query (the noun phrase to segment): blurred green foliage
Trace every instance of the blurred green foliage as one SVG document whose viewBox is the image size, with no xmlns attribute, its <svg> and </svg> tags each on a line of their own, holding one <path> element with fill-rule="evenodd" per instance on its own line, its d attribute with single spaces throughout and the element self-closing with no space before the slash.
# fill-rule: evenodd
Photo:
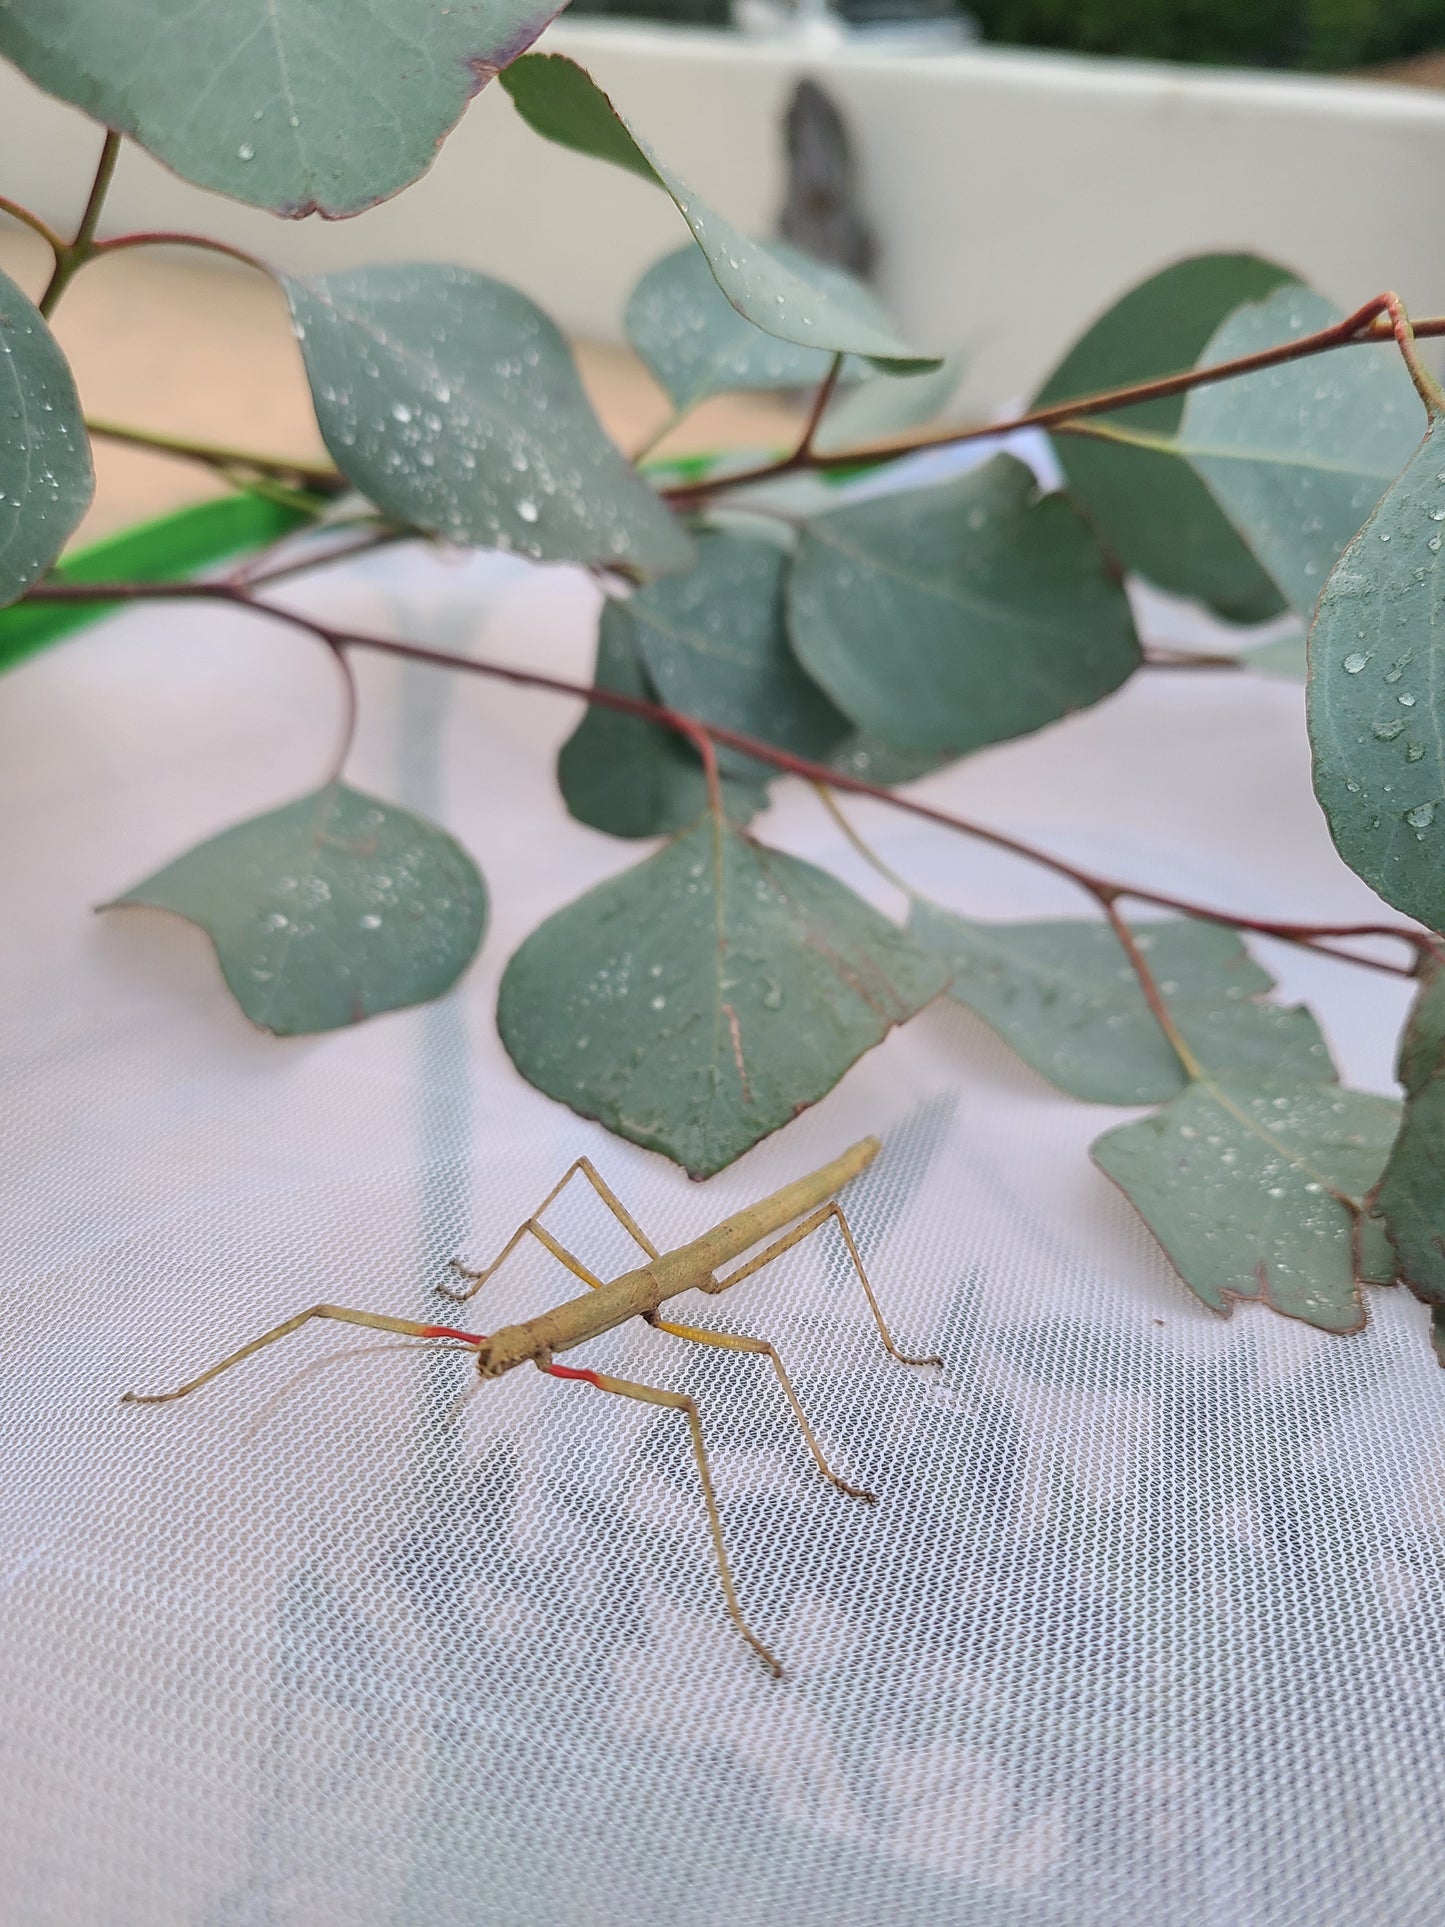
<svg viewBox="0 0 1445 1927">
<path fill-rule="evenodd" d="M 971 9 L 989 41 L 1146 58 L 1266 67 L 1336 70 L 1392 60 L 1445 45 L 1445 0 L 971 0 Z"/>
</svg>

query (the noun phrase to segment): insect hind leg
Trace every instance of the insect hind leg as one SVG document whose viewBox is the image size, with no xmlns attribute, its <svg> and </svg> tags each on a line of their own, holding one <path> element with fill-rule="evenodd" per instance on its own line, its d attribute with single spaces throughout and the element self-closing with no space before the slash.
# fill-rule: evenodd
<svg viewBox="0 0 1445 1927">
<path fill-rule="evenodd" d="M 462 1288 L 438 1283 L 438 1293 L 456 1302 L 467 1302 L 491 1278 L 526 1236 L 531 1235 L 583 1283 L 596 1290 L 604 1283 L 565 1247 L 541 1223 L 542 1216 L 576 1174 L 584 1177 L 610 1212 L 651 1260 L 660 1254 L 586 1156 L 576 1159 L 532 1214 L 520 1224 L 496 1257 L 487 1266 L 470 1270 L 454 1258 L 450 1268 L 468 1283 Z"/>
</svg>

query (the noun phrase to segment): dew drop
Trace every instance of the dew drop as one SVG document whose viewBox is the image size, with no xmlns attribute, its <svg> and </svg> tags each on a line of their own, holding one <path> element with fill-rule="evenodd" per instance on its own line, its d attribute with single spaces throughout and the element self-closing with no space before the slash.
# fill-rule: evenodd
<svg viewBox="0 0 1445 1927">
<path fill-rule="evenodd" d="M 1406 812 L 1404 820 L 1412 827 L 1418 830 L 1428 829 L 1433 822 L 1435 814 L 1435 803 L 1426 802 Z"/>
<path fill-rule="evenodd" d="M 1357 651 L 1345 656 L 1342 666 L 1346 674 L 1354 675 L 1359 674 L 1367 665 L 1370 658 L 1368 653 Z"/>
<path fill-rule="evenodd" d="M 255 147 L 249 143 L 242 143 L 237 149 L 238 157 L 242 162 L 248 162 L 255 158 Z"/>
</svg>

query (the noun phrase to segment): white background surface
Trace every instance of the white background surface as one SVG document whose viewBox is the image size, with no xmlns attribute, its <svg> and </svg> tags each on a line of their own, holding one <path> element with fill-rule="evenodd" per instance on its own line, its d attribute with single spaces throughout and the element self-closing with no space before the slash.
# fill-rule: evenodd
<svg viewBox="0 0 1445 1927">
<path fill-rule="evenodd" d="M 129 612 L 7 676 L 0 705 L 0 828 L 8 939 L 0 950 L 0 1220 L 7 1302 L 0 1483 L 0 1917 L 25 1927 L 494 1922 L 969 1923 L 1433 1923 L 1439 1919 L 1445 1393 L 1418 1304 L 1375 1292 L 1365 1335 L 1333 1340 L 1252 1309 L 1218 1322 L 1190 1297 L 1085 1153 L 1118 1115 L 1049 1092 L 961 1009 L 940 1003 L 870 1056 L 815 1110 L 706 1187 L 550 1104 L 516 1077 L 491 1026 L 497 978 L 510 949 L 555 906 L 643 853 L 567 822 L 550 771 L 573 706 L 482 682 L 370 662 L 352 781 L 436 815 L 474 851 L 492 884 L 495 918 L 480 962 L 443 1003 L 325 1038 L 278 1043 L 247 1029 L 197 932 L 160 914 L 89 909 L 205 834 L 311 786 L 328 761 L 338 708 L 330 662 L 298 635 L 205 607 Z M 836 1252 L 821 1238 L 695 1316 L 777 1341 L 829 1448 L 882 1496 L 865 1511 L 818 1481 L 762 1367 L 624 1329 L 578 1360 L 693 1390 L 705 1415 L 743 1604 L 791 1674 L 768 1682 L 724 1616 L 681 1427 L 521 1371 L 446 1418 L 463 1369 L 451 1359 L 358 1358 L 273 1396 L 353 1334 L 308 1333 L 174 1408 L 121 1409 L 122 1388 L 160 1389 L 317 1298 L 423 1318 L 450 1255 L 488 1256 L 577 1154 L 587 1151 L 656 1239 L 677 1241 L 869 1131 L 888 1149 L 847 1200 L 900 1341 L 946 1354 L 941 1382 L 883 1358 Z M 1336 860 L 1309 794 L 1299 689 L 1228 674 L 1149 673 L 1089 714 L 932 780 L 928 793 L 1121 875 L 1280 915 L 1356 916 L 1373 902 Z M 402 552 L 300 591 L 335 617 L 584 676 L 596 603 L 584 579 L 491 557 L 454 565 Z M 1058 883 L 873 805 L 855 815 L 891 863 L 950 906 L 1003 917 L 1078 909 Z M 1272 947 L 1267 961 L 1319 1010 L 1350 1079 L 1387 1090 L 1403 985 Z M 786 789 L 759 829 L 899 911 L 804 792 Z M 521 1257 L 472 1309 L 484 1328 L 555 1302 L 570 1285 L 540 1252 Z M 627 1251 L 599 1208 L 573 1198 L 555 1223 L 589 1263 L 621 1267 Z"/>
</svg>

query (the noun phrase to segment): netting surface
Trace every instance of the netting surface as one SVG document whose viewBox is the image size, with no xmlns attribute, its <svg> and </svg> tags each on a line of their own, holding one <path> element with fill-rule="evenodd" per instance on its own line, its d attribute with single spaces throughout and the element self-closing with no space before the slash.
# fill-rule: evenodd
<svg viewBox="0 0 1445 1927">
<path fill-rule="evenodd" d="M 201 936 L 157 914 L 86 912 L 202 834 L 312 785 L 336 722 L 330 665 L 300 639 L 220 612 L 139 611 L 85 634 L 7 679 L 0 729 L 6 881 L 0 1227 L 6 1277 L 0 1538 L 0 1915 L 11 1922 L 206 1927 L 675 1922 L 926 1923 L 1438 1923 L 1442 1861 L 1434 1796 L 1445 1761 L 1445 1395 L 1416 1304 L 1377 1292 L 1364 1336 L 1331 1340 L 1252 1309 L 1218 1322 L 1191 1299 L 1085 1153 L 1117 1115 L 1051 1094 L 960 1008 L 940 1004 L 869 1057 L 817 1108 L 706 1187 L 553 1106 L 516 1078 L 491 1029 L 500 966 L 542 915 L 641 853 L 565 823 L 548 753 L 574 720 L 555 700 L 368 664 L 354 781 L 439 816 L 479 856 L 495 894 L 482 962 L 446 1001 L 341 1035 L 281 1044 L 252 1033 L 228 1001 Z M 726 1619 L 681 1421 L 521 1371 L 456 1408 L 466 1369 L 453 1356 L 351 1355 L 363 1333 L 315 1326 L 174 1407 L 120 1408 L 120 1390 L 164 1388 L 316 1299 L 425 1318 L 451 1255 L 489 1256 L 578 1154 L 588 1152 L 655 1240 L 677 1242 L 874 1130 L 887 1148 L 846 1202 L 899 1339 L 947 1358 L 941 1379 L 887 1360 L 831 1230 L 721 1300 L 682 1301 L 693 1320 L 774 1339 L 839 1469 L 880 1492 L 868 1509 L 818 1479 L 765 1364 L 625 1327 L 576 1360 L 695 1394 L 704 1417 L 743 1606 L 790 1676 L 770 1682 Z M 939 797 L 1120 873 L 1262 909 L 1350 915 L 1371 901 L 1335 861 L 1308 795 L 1298 688 L 1218 675 L 1146 678 L 1091 714 L 935 780 Z M 450 570 L 400 554 L 303 592 L 355 621 L 584 674 L 593 604 L 585 583 L 491 561 Z M 988 916 L 1077 910 L 1058 885 L 866 805 L 858 818 L 891 862 L 944 902 Z M 1267 961 L 1321 1010 L 1351 1076 L 1383 1090 L 1403 998 L 1392 983 L 1272 950 Z M 897 910 L 806 795 L 795 794 L 761 827 Z M 546 1253 L 523 1250 L 472 1309 L 488 1330 L 574 1292 Z M 591 1195 L 572 1189 L 549 1222 L 596 1269 L 628 1263 L 627 1240 Z"/>
</svg>

